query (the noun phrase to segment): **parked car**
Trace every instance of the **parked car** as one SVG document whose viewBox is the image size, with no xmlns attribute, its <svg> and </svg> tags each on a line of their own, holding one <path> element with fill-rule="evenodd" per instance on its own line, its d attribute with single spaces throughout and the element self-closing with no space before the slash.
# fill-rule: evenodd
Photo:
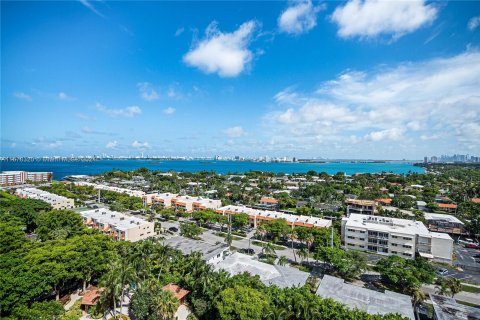
<svg viewBox="0 0 480 320">
<path fill-rule="evenodd" d="M 472 256 L 475 258 L 480 258 L 480 254 L 476 254 Z"/>
<path fill-rule="evenodd" d="M 470 244 L 466 244 L 465 246 L 466 248 L 475 249 L 480 249 L 480 245 L 479 244 L 471 243 Z"/>
<path fill-rule="evenodd" d="M 448 274 L 448 269 L 445 268 L 441 268 L 437 270 L 436 273 L 441 276 Z"/>
<path fill-rule="evenodd" d="M 473 239 L 467 238 L 465 239 L 461 239 L 457 241 L 460 243 L 465 244 L 469 244 L 474 243 Z"/>
<path fill-rule="evenodd" d="M 179 229 L 175 227 L 170 227 L 168 230 L 172 232 L 178 232 Z"/>
<path fill-rule="evenodd" d="M 253 249 L 249 248 L 242 248 L 238 250 L 241 253 L 243 253 L 251 255 L 255 254 L 255 251 Z"/>
</svg>

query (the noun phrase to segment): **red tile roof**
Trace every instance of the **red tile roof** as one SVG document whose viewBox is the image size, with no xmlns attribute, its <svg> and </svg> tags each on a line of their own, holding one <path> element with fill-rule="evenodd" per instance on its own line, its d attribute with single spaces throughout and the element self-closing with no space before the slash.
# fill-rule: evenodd
<svg viewBox="0 0 480 320">
<path fill-rule="evenodd" d="M 190 293 L 191 292 L 187 290 L 182 288 L 175 284 L 173 284 L 171 283 L 166 285 L 161 289 L 172 292 L 178 300 L 180 300 L 182 299 Z"/>
<path fill-rule="evenodd" d="M 472 198 L 471 201 L 475 203 L 480 203 L 480 198 Z"/>
<path fill-rule="evenodd" d="M 374 200 L 377 202 L 380 202 L 386 204 L 390 204 L 392 203 L 392 199 L 388 198 L 379 198 Z"/>
<path fill-rule="evenodd" d="M 261 202 L 270 203 L 275 203 L 275 204 L 279 202 L 277 199 L 269 197 L 263 197 L 262 199 L 261 197 Z"/>
<path fill-rule="evenodd" d="M 440 208 L 449 209 L 456 209 L 457 207 L 457 205 L 455 204 L 447 204 L 442 203 L 438 204 L 439 209 Z"/>
</svg>

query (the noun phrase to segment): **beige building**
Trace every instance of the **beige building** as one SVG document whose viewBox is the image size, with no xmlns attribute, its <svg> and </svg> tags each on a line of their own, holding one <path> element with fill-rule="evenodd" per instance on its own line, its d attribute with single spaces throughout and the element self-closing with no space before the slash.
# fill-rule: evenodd
<svg viewBox="0 0 480 320">
<path fill-rule="evenodd" d="M 50 193 L 46 191 L 35 188 L 24 188 L 20 189 L 17 189 L 15 194 L 19 197 L 24 198 L 36 199 L 41 200 L 50 204 L 53 209 L 59 210 L 66 209 L 70 209 L 75 207 L 74 200 L 69 198 Z"/>
<path fill-rule="evenodd" d="M 103 209 L 95 209 L 81 212 L 84 224 L 91 228 L 99 230 L 105 234 L 111 235 L 114 239 L 134 242 L 137 241 L 142 240 L 155 235 L 154 227 L 154 223 L 135 217 L 129 216 L 125 214 L 101 208 Z"/>
<path fill-rule="evenodd" d="M 415 259 L 416 253 L 426 258 L 441 262 L 451 263 L 453 251 L 453 239 L 447 234 L 434 232 L 430 232 L 422 222 L 386 217 L 356 214 L 352 214 L 347 218 L 343 218 L 341 231 L 342 235 L 342 240 L 346 249 L 352 249 L 386 255 L 396 255 L 405 258 Z"/>
<path fill-rule="evenodd" d="M 376 212 L 376 202 L 371 200 L 347 199 L 349 200 L 346 201 L 347 207 L 347 216 L 350 216 L 350 214 L 359 214 L 374 215 Z"/>
</svg>

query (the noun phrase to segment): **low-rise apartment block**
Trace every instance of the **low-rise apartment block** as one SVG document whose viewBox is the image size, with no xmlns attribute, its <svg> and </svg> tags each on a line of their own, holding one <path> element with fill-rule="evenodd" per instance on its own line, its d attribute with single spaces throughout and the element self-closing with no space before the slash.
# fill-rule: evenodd
<svg viewBox="0 0 480 320">
<path fill-rule="evenodd" d="M 52 172 L 37 172 L 15 171 L 4 171 L 0 173 L 0 185 L 2 186 L 17 185 L 24 184 L 28 182 L 51 182 L 53 174 Z"/>
<path fill-rule="evenodd" d="M 220 214 L 246 214 L 249 216 L 249 220 L 250 226 L 256 228 L 259 224 L 276 219 L 285 219 L 288 225 L 292 226 L 299 226 L 313 228 L 311 227 L 323 228 L 327 228 L 332 225 L 332 221 L 316 217 L 299 215 L 289 214 L 281 212 L 274 211 L 262 210 L 241 206 L 228 205 L 223 207 L 219 208 L 216 212 Z"/>
<path fill-rule="evenodd" d="M 153 222 L 149 222 L 141 218 L 129 216 L 125 214 L 101 208 L 103 209 L 95 209 L 81 212 L 80 215 L 82 216 L 84 224 L 91 228 L 97 229 L 104 233 L 109 235 L 118 240 L 124 240 L 133 242 L 145 239 L 152 236 L 155 234 Z"/>
<path fill-rule="evenodd" d="M 16 190 L 16 196 L 24 198 L 36 199 L 41 200 L 50 204 L 52 208 L 58 210 L 75 208 L 74 199 L 68 198 L 54 194 L 35 188 L 23 188 Z"/>
<path fill-rule="evenodd" d="M 218 209 L 222 205 L 220 200 L 214 200 L 200 197 L 184 196 L 177 196 L 171 200 L 172 206 L 177 210 L 188 212 L 199 211 L 207 209 L 211 209 L 213 210 Z"/>
<path fill-rule="evenodd" d="M 279 208 L 279 200 L 276 199 L 271 197 L 262 197 L 260 201 L 256 206 L 257 207 L 261 209 L 275 210 Z"/>
<path fill-rule="evenodd" d="M 386 255 L 396 255 L 405 258 L 415 259 L 416 253 L 426 258 L 441 262 L 451 263 L 453 251 L 453 240 L 449 235 L 444 233 L 430 232 L 422 222 L 385 217 L 356 214 L 351 214 L 349 217 L 342 220 L 342 241 L 344 242 L 345 248 L 371 252 Z"/>
<path fill-rule="evenodd" d="M 458 235 L 466 234 L 465 224 L 456 217 L 452 215 L 446 214 L 429 213 L 425 212 L 424 215 L 428 229 L 435 232 L 440 232 Z"/>
<path fill-rule="evenodd" d="M 350 214 L 357 214 L 374 215 L 376 212 L 376 202 L 371 200 L 347 199 L 349 200 L 346 200 L 347 208 L 347 216 L 350 216 Z"/>
<path fill-rule="evenodd" d="M 79 186 L 90 186 L 97 190 L 101 190 L 119 193 L 127 194 L 127 195 L 136 197 L 141 198 L 145 195 L 145 192 L 139 190 L 123 188 L 112 186 L 102 184 L 90 183 L 91 182 L 77 181 L 79 182 L 74 182 L 74 185 Z"/>
</svg>

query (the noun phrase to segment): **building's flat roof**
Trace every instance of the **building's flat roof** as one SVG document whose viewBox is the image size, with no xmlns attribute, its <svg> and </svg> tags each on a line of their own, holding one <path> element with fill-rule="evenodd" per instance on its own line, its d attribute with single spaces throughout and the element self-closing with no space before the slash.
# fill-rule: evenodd
<svg viewBox="0 0 480 320">
<path fill-rule="evenodd" d="M 137 217 L 129 216 L 125 214 L 104 208 L 99 208 L 80 212 L 80 216 L 87 218 L 91 218 L 96 220 L 102 223 L 114 226 L 119 230 L 125 231 L 132 228 L 148 224 L 153 224 L 153 222 L 149 222 L 143 219 Z"/>
<path fill-rule="evenodd" d="M 27 198 L 36 199 L 42 200 L 47 202 L 53 204 L 56 202 L 70 201 L 73 202 L 74 200 L 55 194 L 40 189 L 34 188 L 21 188 L 16 190 L 16 193 L 22 196 L 26 196 Z"/>
<path fill-rule="evenodd" d="M 453 240 L 448 234 L 435 232 L 430 232 L 422 222 L 410 220 L 378 216 L 374 216 L 358 214 L 352 214 L 347 218 L 343 218 L 346 222 L 345 226 L 348 228 L 356 228 L 367 229 L 373 231 L 389 232 L 395 234 L 418 235 L 424 237 L 428 237 L 449 240 Z"/>
<path fill-rule="evenodd" d="M 394 218 L 378 216 L 374 216 L 358 214 L 352 214 L 347 218 L 343 218 L 347 220 L 346 227 L 352 227 L 365 228 L 376 231 L 381 231 L 404 234 L 427 234 L 430 232 L 428 230 L 422 222 L 403 219 Z"/>
<path fill-rule="evenodd" d="M 433 305 L 436 320 L 469 320 L 480 319 L 480 309 L 474 307 L 468 306 L 462 304 L 458 304 L 453 298 L 449 297 L 432 294 L 429 294 L 431 300 Z"/>
<path fill-rule="evenodd" d="M 331 298 L 338 302 L 342 303 L 353 309 L 356 308 L 365 311 L 370 314 L 382 314 L 396 313 L 413 320 L 415 319 L 411 302 L 411 297 L 390 291 L 380 292 L 356 286 L 351 284 L 345 283 L 343 279 L 325 275 L 322 280 L 316 294 L 325 298 Z"/>
<path fill-rule="evenodd" d="M 171 238 L 164 240 L 164 244 L 174 249 L 179 250 L 186 255 L 190 254 L 194 252 L 200 252 L 202 255 L 204 260 L 207 261 L 218 254 L 223 252 L 229 248 L 226 244 L 211 244 L 207 242 L 199 240 L 195 240 L 191 239 L 181 236 L 176 236 Z"/>
<path fill-rule="evenodd" d="M 375 205 L 375 201 L 371 200 L 353 199 L 347 199 L 346 202 L 348 204 L 352 204 L 366 206 L 373 206 Z"/>
<path fill-rule="evenodd" d="M 443 220 L 452 223 L 458 223 L 463 225 L 463 222 L 461 221 L 456 217 L 452 215 L 445 214 L 431 213 L 424 213 L 424 216 L 426 220 Z"/>
<path fill-rule="evenodd" d="M 255 260 L 250 256 L 236 252 L 217 264 L 215 268 L 217 271 L 222 269 L 233 275 L 239 274 L 247 272 L 254 276 L 258 275 L 263 283 L 267 285 L 275 285 L 281 288 L 291 287 L 295 286 L 299 287 L 304 285 L 309 277 L 309 273 L 301 271 L 295 268 L 276 265 L 272 265 Z"/>
</svg>

